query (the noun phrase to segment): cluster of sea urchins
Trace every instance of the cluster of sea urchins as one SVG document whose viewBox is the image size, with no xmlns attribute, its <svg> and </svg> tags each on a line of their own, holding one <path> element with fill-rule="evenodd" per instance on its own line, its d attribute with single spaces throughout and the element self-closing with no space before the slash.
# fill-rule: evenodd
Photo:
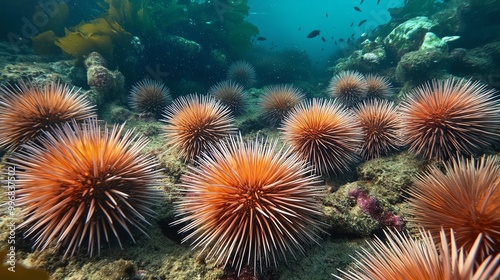
<svg viewBox="0 0 500 280">
<path fill-rule="evenodd" d="M 35 246 L 43 250 L 50 245 L 65 248 L 65 256 L 74 254 L 82 245 L 86 245 L 91 256 L 95 249 L 100 252 L 101 244 L 114 236 L 121 246 L 120 231 L 126 231 L 133 240 L 131 226 L 145 233 L 144 226 L 149 223 L 145 220 L 154 214 L 150 207 L 160 199 L 160 191 L 152 187 L 159 178 L 157 164 L 153 158 L 141 153 L 148 141 L 129 130 L 122 136 L 123 126 L 115 126 L 110 130 L 106 127 L 102 128 L 94 118 L 80 124 L 74 122 L 60 125 L 38 138 L 38 143 L 30 142 L 24 144 L 20 150 L 13 155 L 11 159 L 19 170 L 17 183 L 18 205 L 23 206 L 22 213 L 25 219 L 19 227 L 25 229 L 25 235 L 35 239 Z"/>
<path fill-rule="evenodd" d="M 303 251 L 303 244 L 319 239 L 315 232 L 319 228 L 320 222 L 318 218 L 321 214 L 318 201 L 322 196 L 323 191 L 318 177 L 312 173 L 311 167 L 290 149 L 278 148 L 277 141 L 268 142 L 259 140 L 244 142 L 241 137 L 232 136 L 212 147 L 196 160 L 196 166 L 191 166 L 181 179 L 180 190 L 185 194 L 177 204 L 177 212 L 181 216 L 175 223 L 185 225 L 179 232 L 188 234 L 183 241 L 192 239 L 193 247 L 208 251 L 207 257 L 214 259 L 217 264 L 230 265 L 240 271 L 243 266 L 249 265 L 255 267 L 277 263 L 278 258 L 290 252 Z"/>
<path fill-rule="evenodd" d="M 392 94 L 393 90 L 387 78 L 373 74 L 368 74 L 366 77 L 362 74 L 356 71 L 342 71 L 333 77 L 330 82 L 328 90 L 333 97 L 338 99 L 348 107 L 352 107 L 363 100 L 367 98 L 371 99 L 376 98 L 389 98 Z"/>
</svg>

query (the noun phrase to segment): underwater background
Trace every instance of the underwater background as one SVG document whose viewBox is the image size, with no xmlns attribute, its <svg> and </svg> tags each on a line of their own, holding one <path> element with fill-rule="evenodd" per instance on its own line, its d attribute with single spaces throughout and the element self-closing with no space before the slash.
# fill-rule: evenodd
<svg viewBox="0 0 500 280">
<path fill-rule="evenodd" d="M 0 279 L 500 279 L 500 96 L 500 0 L 271 0 L 105 0 L 87 1 L 65 0 L 4 0 L 0 12 L 0 150 L 2 174 L 0 236 Z"/>
</svg>

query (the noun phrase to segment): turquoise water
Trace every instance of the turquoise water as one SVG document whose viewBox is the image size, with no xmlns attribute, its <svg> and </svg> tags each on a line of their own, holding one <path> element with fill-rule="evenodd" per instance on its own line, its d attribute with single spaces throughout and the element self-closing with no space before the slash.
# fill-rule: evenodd
<svg viewBox="0 0 500 280">
<path fill-rule="evenodd" d="M 346 41 L 352 41 L 360 38 L 363 33 L 369 33 L 382 24 L 387 23 L 390 19 L 388 8 L 403 6 L 403 0 L 381 0 L 377 6 L 377 0 L 365 0 L 360 6 L 360 1 L 324 0 L 301 1 L 295 0 L 279 0 L 273 1 L 249 0 L 250 14 L 247 19 L 259 28 L 261 36 L 265 37 L 266 41 L 256 41 L 254 45 L 276 50 L 291 49 L 305 51 L 310 57 L 314 64 L 321 66 L 332 63 L 331 58 L 332 54 L 339 51 L 346 51 L 354 47 Z M 321 30 L 320 35 L 314 38 L 307 38 L 308 33 L 314 30 Z M 355 11 L 354 6 L 360 7 L 361 12 Z M 367 20 L 362 25 L 358 26 L 362 20 Z M 340 38 L 344 39 L 344 43 L 339 42 Z M 322 41 L 321 37 L 325 37 L 326 42 Z"/>
</svg>

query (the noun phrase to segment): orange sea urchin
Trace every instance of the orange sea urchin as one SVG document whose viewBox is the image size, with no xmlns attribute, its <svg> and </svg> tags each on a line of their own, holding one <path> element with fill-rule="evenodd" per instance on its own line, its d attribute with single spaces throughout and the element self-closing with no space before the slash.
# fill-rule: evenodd
<svg viewBox="0 0 500 280">
<path fill-rule="evenodd" d="M 349 169 L 349 165 L 357 158 L 357 154 L 362 141 L 362 132 L 360 126 L 355 117 L 347 108 L 335 100 L 315 99 L 311 100 L 313 101 L 303 102 L 298 105 L 288 114 L 280 128 L 282 132 L 283 137 L 287 144 L 291 146 L 292 150 L 313 165 L 319 173 L 340 172 Z"/>
<path fill-rule="evenodd" d="M 366 87 L 367 85 L 366 92 L 367 98 L 390 98 L 392 94 L 393 90 L 390 83 L 387 78 L 374 74 L 369 74 L 365 76 Z"/>
<path fill-rule="evenodd" d="M 383 156 L 395 150 L 400 146 L 401 142 L 399 135 L 399 122 L 396 109 L 393 103 L 385 100 L 374 99 L 363 102 L 354 110 L 357 118 L 361 125 L 363 133 L 363 142 L 361 148 L 361 157 L 366 160 Z"/>
<path fill-rule="evenodd" d="M 405 143 L 409 145 L 409 150 L 429 159 L 445 160 L 454 157 L 458 154 L 469 155 L 474 153 L 497 140 L 500 129 L 500 105 L 495 96 L 495 90 L 488 90 L 485 85 L 471 81 L 450 79 L 442 81 L 433 81 L 417 88 L 401 103 L 402 132 Z"/>
<path fill-rule="evenodd" d="M 234 115 L 239 115 L 245 111 L 246 101 L 246 97 L 244 93 L 244 88 L 240 85 L 231 80 L 228 80 L 217 83 L 208 90 L 208 94 L 213 96 L 214 98 L 230 108 Z"/>
<path fill-rule="evenodd" d="M 262 98 L 260 102 L 260 106 L 263 112 L 265 118 L 273 125 L 278 125 L 290 111 L 304 99 L 304 94 L 298 89 L 293 86 L 289 85 L 274 85 L 272 86 L 268 86 L 263 89 L 264 93 Z"/>
<path fill-rule="evenodd" d="M 15 147 L 30 140 L 34 140 L 37 136 L 41 135 L 43 131 L 72 120 L 80 121 L 95 116 L 94 109 L 84 95 L 79 93 L 79 89 L 58 83 L 54 82 L 48 83 L 43 88 L 39 88 L 28 82 L 21 81 L 16 85 L 0 87 L 0 146 Z"/>
<path fill-rule="evenodd" d="M 366 81 L 362 74 L 356 71 L 342 71 L 331 79 L 329 86 L 329 91 L 333 97 L 338 98 L 345 106 L 351 107 L 362 100 L 366 97 L 367 87 Z"/>
<path fill-rule="evenodd" d="M 345 272 L 341 271 L 345 278 L 335 277 L 339 279 L 356 280 L 447 280 L 498 279 L 500 272 L 498 268 L 500 261 L 500 255 L 492 256 L 475 267 L 475 258 L 478 252 L 478 248 L 483 236 L 479 235 L 470 241 L 474 244 L 470 251 L 458 247 L 452 231 L 447 235 L 444 230 L 439 231 L 437 236 L 433 236 L 429 233 L 421 230 L 420 234 L 421 240 L 412 238 L 398 233 L 390 232 L 385 234 L 387 239 L 386 244 L 378 238 L 373 242 L 369 243 L 370 250 L 364 249 L 358 253 L 358 259 L 355 259 L 354 267 L 351 271 Z M 434 239 L 440 240 L 440 247 L 436 246 Z M 447 241 L 450 240 L 451 246 Z"/>
<path fill-rule="evenodd" d="M 170 90 L 162 83 L 154 80 L 148 79 L 140 81 L 133 86 L 131 90 L 130 101 L 130 106 L 139 113 L 143 113 L 150 114 L 157 118 L 160 117 L 167 104 L 171 99 L 170 94 Z"/>
<path fill-rule="evenodd" d="M 197 160 L 197 166 L 190 166 L 178 188 L 185 194 L 177 203 L 177 212 L 181 217 L 175 224 L 187 223 L 179 232 L 190 232 L 183 240 L 193 239 L 194 248 L 208 249 L 207 258 L 216 258 L 216 263 L 225 265 L 229 263 L 240 271 L 242 266 L 249 264 L 254 266 L 254 272 L 257 264 L 269 266 L 271 261 L 276 264 L 279 257 L 289 252 L 304 251 L 303 244 L 312 241 L 316 241 L 320 238 L 314 233 L 320 226 L 319 217 L 321 213 L 319 201 L 323 195 L 323 189 L 317 176 L 312 174 L 311 167 L 288 149 L 278 149 L 276 141 L 271 142 L 256 140 L 245 143 L 241 138 L 231 136 L 228 140 L 221 142 L 216 146 L 211 147 L 210 154 L 206 153 Z"/>
<path fill-rule="evenodd" d="M 441 228 L 448 229 L 453 228 L 458 246 L 470 250 L 476 236 L 480 233 L 484 235 L 479 251 L 482 259 L 491 253 L 500 253 L 500 170 L 497 157 L 483 157 L 477 163 L 475 160 L 453 159 L 451 163 L 445 164 L 445 173 L 437 166 L 432 167 L 430 171 L 418 176 L 414 186 L 409 192 L 412 197 L 409 202 L 410 213 L 413 217 L 411 221 L 431 232 L 436 237 Z"/>
<path fill-rule="evenodd" d="M 188 161 L 193 159 L 211 144 L 215 144 L 225 137 L 236 132 L 236 126 L 229 108 L 210 96 L 190 95 L 186 97 L 180 97 L 171 104 L 165 112 L 164 127 L 166 140 L 167 144 L 175 149 L 184 160 Z"/>
<path fill-rule="evenodd" d="M 157 164 L 153 158 L 140 153 L 147 143 L 146 137 L 134 136 L 132 131 L 128 131 L 121 137 L 123 126 L 114 126 L 111 131 L 106 128 L 102 131 L 96 120 L 91 120 L 80 125 L 75 122 L 67 123 L 40 137 L 38 143 L 29 142 L 13 155 L 12 159 L 19 168 L 17 184 L 19 197 L 17 201 L 22 208 L 22 213 L 25 219 L 19 228 L 27 228 L 24 235 L 35 237 L 34 245 L 42 250 L 51 244 L 66 248 L 64 256 L 71 255 L 83 244 L 88 245 L 88 251 L 91 255 L 96 247 L 100 253 L 101 241 L 109 241 L 109 236 L 114 235 L 121 246 L 119 230 L 124 230 L 134 239 L 129 227 L 133 226 L 145 234 L 144 224 L 149 224 L 145 218 L 154 214 L 150 207 L 160 198 L 160 191 L 152 187 L 159 178 Z"/>
</svg>

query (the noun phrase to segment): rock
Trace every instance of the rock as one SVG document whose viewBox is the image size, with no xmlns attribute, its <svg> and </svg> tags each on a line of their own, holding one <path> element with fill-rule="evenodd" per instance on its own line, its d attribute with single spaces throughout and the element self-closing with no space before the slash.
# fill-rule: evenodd
<svg viewBox="0 0 500 280">
<path fill-rule="evenodd" d="M 433 49 L 424 49 L 406 53 L 399 62 L 396 68 L 396 79 L 398 82 L 403 83 L 410 81 L 414 84 L 418 84 L 426 81 L 430 79 L 436 79 L 443 78 L 447 73 L 448 63 L 446 54 L 439 50 Z"/>
<path fill-rule="evenodd" d="M 424 39 L 426 33 L 432 30 L 437 24 L 432 21 L 428 17 L 419 16 L 406 21 L 395 28 L 390 33 L 383 41 L 386 48 L 392 52 L 398 56 L 396 57 L 401 57 L 408 52 L 418 50 L 422 43 Z"/>
<path fill-rule="evenodd" d="M 424 37 L 422 44 L 419 49 L 422 50 L 428 50 L 426 49 L 436 50 L 440 51 L 445 52 L 449 49 L 447 43 L 431 32 L 427 32 Z"/>
</svg>

